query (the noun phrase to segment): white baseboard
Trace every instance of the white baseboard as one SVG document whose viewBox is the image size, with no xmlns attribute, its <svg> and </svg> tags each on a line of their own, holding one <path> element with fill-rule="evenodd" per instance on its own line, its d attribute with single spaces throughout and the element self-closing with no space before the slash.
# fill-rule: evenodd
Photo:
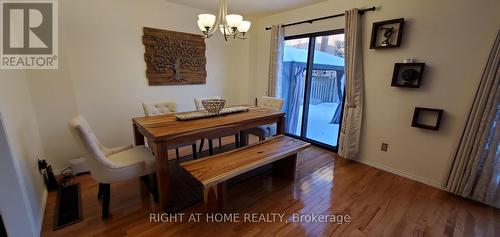
<svg viewBox="0 0 500 237">
<path fill-rule="evenodd" d="M 42 199 L 41 212 L 39 216 L 37 230 L 39 234 L 39 236 L 41 236 L 41 232 L 44 219 L 44 216 L 46 208 L 47 201 L 48 195 L 48 191 L 45 187 L 43 194 L 42 195 Z"/>
<path fill-rule="evenodd" d="M 439 189 L 444 190 L 444 187 L 438 182 L 421 177 L 401 171 L 375 162 L 363 160 L 354 160 L 354 161 L 373 167 L 390 173 L 410 179 L 419 182 Z"/>
</svg>

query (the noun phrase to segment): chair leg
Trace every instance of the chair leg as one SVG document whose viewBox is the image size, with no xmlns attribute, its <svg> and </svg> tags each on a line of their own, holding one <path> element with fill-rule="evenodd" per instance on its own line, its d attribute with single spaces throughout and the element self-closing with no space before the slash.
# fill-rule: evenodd
<svg viewBox="0 0 500 237">
<path fill-rule="evenodd" d="M 236 148 L 239 148 L 240 147 L 239 142 L 240 144 L 239 139 L 239 134 L 235 134 L 235 144 Z"/>
<path fill-rule="evenodd" d="M 175 149 L 176 153 L 176 158 L 179 159 L 179 148 L 177 148 Z"/>
<path fill-rule="evenodd" d="M 241 148 L 242 147 L 248 145 L 249 137 L 249 133 L 244 131 L 241 131 L 239 132 L 240 134 L 239 144 Z"/>
<path fill-rule="evenodd" d="M 152 180 L 152 188 L 153 192 L 152 192 L 154 200 L 155 203 L 159 203 L 159 192 L 158 188 L 157 177 L 156 173 L 152 173 L 154 174 L 151 174 Z"/>
<path fill-rule="evenodd" d="M 158 203 L 159 199 L 158 198 L 158 191 L 156 178 L 156 174 L 154 172 L 153 174 L 142 176 L 140 178 L 144 184 L 145 184 L 148 189 L 148 190 L 153 196 L 155 202 Z"/>
<path fill-rule="evenodd" d="M 223 147 L 222 146 L 222 139 L 220 138 L 218 138 L 219 144 L 219 148 Z"/>
<path fill-rule="evenodd" d="M 212 156 L 213 154 L 213 141 L 212 140 L 208 140 L 209 148 L 209 155 Z"/>
<path fill-rule="evenodd" d="M 102 185 L 100 182 L 98 185 L 98 190 L 97 197 L 98 199 L 102 199 L 102 195 L 103 197 L 102 192 Z"/>
<path fill-rule="evenodd" d="M 199 152 L 201 153 L 203 149 L 205 139 L 201 139 L 200 144 Z"/>
<path fill-rule="evenodd" d="M 109 217 L 110 198 L 110 184 L 99 184 L 102 185 L 102 193 L 103 197 L 102 206 L 102 218 L 105 219 Z"/>
<path fill-rule="evenodd" d="M 193 146 L 192 147 L 193 159 L 197 159 L 197 150 L 196 143 L 191 145 Z"/>
<path fill-rule="evenodd" d="M 141 176 L 140 178 L 143 183 L 149 188 L 150 187 L 150 183 L 149 176 L 147 175 L 143 175 L 145 176 Z"/>
</svg>

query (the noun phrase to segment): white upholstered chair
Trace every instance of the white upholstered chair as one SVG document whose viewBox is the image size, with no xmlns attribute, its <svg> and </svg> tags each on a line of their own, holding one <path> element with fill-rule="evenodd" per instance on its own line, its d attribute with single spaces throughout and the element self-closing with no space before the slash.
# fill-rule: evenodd
<svg viewBox="0 0 500 237">
<path fill-rule="evenodd" d="M 171 113 L 175 113 L 177 111 L 176 106 L 177 105 L 173 102 L 157 101 L 159 102 L 145 102 L 141 105 L 143 105 L 143 109 L 146 116 L 154 116 L 167 114 Z M 175 148 L 176 153 L 176 157 L 179 158 L 179 148 L 181 147 L 188 146 L 192 146 L 193 158 L 197 160 L 197 154 L 196 141 L 191 141 L 193 142 L 189 142 L 178 145 L 171 148 Z M 150 147 L 154 144 L 152 144 L 148 141 Z"/>
<path fill-rule="evenodd" d="M 147 116 L 164 115 L 162 114 L 174 113 L 177 111 L 177 107 L 175 102 L 161 101 L 154 102 L 152 101 L 150 102 L 145 102 L 141 105 L 143 105 L 144 114 Z"/>
<path fill-rule="evenodd" d="M 246 130 L 245 129 L 245 133 L 254 135 L 258 137 L 260 141 L 264 140 L 266 137 L 270 137 L 276 135 L 276 131 L 277 129 L 276 124 L 267 124 L 269 125 L 264 125 L 253 128 Z M 263 96 L 260 101 L 259 106 L 276 110 L 281 111 L 283 106 L 284 101 L 281 99 L 273 97 Z"/>
<path fill-rule="evenodd" d="M 221 132 L 223 133 L 219 133 L 215 136 L 207 137 L 206 138 L 201 140 L 199 152 L 201 152 L 203 148 L 204 144 L 204 140 L 207 139 L 208 141 L 209 151 L 209 155 L 213 155 L 214 154 L 213 149 L 213 140 L 218 139 L 220 149 L 222 146 L 222 137 L 230 136 L 234 136 L 235 137 L 235 141 L 236 147 L 239 147 L 239 132 L 233 133 L 235 132 Z M 194 99 L 196 110 L 204 110 L 202 103 L 203 100 L 212 99 L 219 99 L 222 97 L 218 96 L 212 96 L 210 97 L 206 97 L 202 98 L 196 97 Z"/>
<path fill-rule="evenodd" d="M 77 116 L 69 121 L 69 126 L 72 133 L 78 142 L 85 155 L 87 164 L 89 165 L 91 175 L 99 184 L 98 198 L 103 198 L 102 213 L 103 219 L 109 216 L 110 192 L 110 184 L 139 177 L 144 177 L 155 172 L 155 159 L 150 150 L 144 146 L 138 146 L 134 147 L 131 145 L 114 148 L 108 148 L 102 145 L 95 135 L 84 117 Z"/>
</svg>

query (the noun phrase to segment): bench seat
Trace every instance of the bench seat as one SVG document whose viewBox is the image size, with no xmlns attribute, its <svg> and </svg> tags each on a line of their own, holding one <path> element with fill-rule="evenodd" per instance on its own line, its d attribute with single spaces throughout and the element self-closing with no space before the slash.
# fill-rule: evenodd
<svg viewBox="0 0 500 237">
<path fill-rule="evenodd" d="M 280 135 L 273 138 L 241 148 L 214 156 L 182 163 L 181 166 L 204 187 L 204 200 L 210 208 L 219 211 L 222 209 L 225 196 L 226 182 L 227 180 L 244 173 L 269 164 L 273 163 L 273 173 L 294 181 L 297 161 L 297 154 L 301 151 L 310 147 L 309 143 L 290 137 L 284 135 Z"/>
</svg>

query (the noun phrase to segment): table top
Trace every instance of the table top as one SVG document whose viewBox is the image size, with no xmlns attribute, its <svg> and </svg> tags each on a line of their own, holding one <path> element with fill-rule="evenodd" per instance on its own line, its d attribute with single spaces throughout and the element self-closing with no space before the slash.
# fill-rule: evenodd
<svg viewBox="0 0 500 237">
<path fill-rule="evenodd" d="M 248 124 L 262 120 L 277 119 L 284 116 L 284 112 L 262 107 L 250 107 L 249 111 L 207 118 L 185 121 L 181 121 L 177 120 L 175 114 L 170 114 L 154 116 L 150 116 L 133 118 L 133 122 L 141 132 L 144 135 L 150 139 L 168 139 L 183 134 L 195 133 L 199 131 L 209 130 L 214 128 L 235 126 L 244 124 Z"/>
</svg>

